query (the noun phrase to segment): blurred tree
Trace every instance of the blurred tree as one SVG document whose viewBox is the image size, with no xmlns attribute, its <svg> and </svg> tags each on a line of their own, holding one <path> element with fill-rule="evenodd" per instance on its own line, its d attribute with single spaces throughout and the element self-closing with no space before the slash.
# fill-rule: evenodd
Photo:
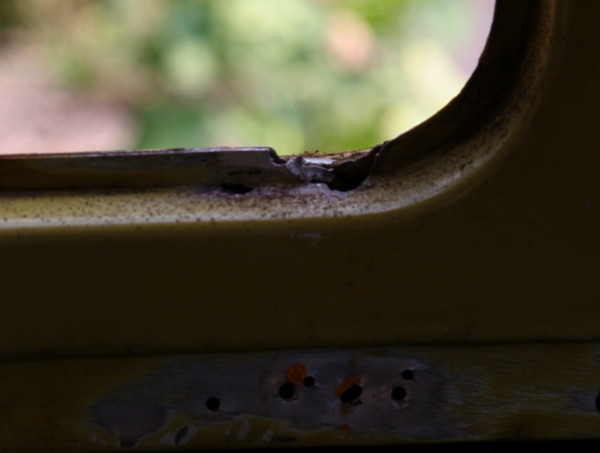
<svg viewBox="0 0 600 453">
<path fill-rule="evenodd" d="M 5 31 L 8 27 L 8 29 L 13 28 L 20 25 L 20 18 L 17 5 L 14 1 L 8 1 L 0 2 L 0 30 Z"/>
<path fill-rule="evenodd" d="M 0 10 L 6 27 L 22 26 L 68 89 L 90 91 L 135 110 L 139 125 L 139 139 L 135 146 L 145 148 L 232 145 L 271 145 L 286 154 L 318 149 L 327 152 L 371 146 L 428 117 L 458 92 L 467 77 L 445 52 L 459 41 L 473 39 L 465 31 L 482 1 L 441 2 L 433 0 L 185 0 L 2 0 Z M 412 103 L 416 98 L 422 103 L 415 108 Z M 442 42 L 432 36 L 445 36 Z"/>
</svg>

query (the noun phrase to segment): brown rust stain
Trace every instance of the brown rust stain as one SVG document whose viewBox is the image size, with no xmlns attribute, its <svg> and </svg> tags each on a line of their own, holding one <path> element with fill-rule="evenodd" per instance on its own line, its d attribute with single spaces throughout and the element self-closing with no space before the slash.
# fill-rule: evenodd
<svg viewBox="0 0 600 453">
<path fill-rule="evenodd" d="M 303 363 L 294 363 L 286 372 L 285 377 L 287 381 L 297 386 L 302 385 L 305 379 L 308 375 L 307 368 Z"/>
<path fill-rule="evenodd" d="M 339 397 L 343 394 L 346 390 L 355 385 L 360 385 L 360 380 L 358 376 L 354 375 L 350 375 L 344 379 L 338 386 L 335 391 L 335 395 Z"/>
<path fill-rule="evenodd" d="M 339 429 L 344 432 L 351 432 L 352 430 L 351 426 L 350 425 L 346 423 L 339 426 Z"/>
</svg>

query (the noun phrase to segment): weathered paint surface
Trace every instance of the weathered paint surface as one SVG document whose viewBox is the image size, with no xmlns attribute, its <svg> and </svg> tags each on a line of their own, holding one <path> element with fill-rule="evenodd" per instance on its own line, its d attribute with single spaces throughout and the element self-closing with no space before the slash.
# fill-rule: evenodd
<svg viewBox="0 0 600 453">
<path fill-rule="evenodd" d="M 598 176 L 599 40 L 590 38 L 597 30 L 597 1 L 499 1 L 499 14 L 481 64 L 465 91 L 447 108 L 416 129 L 369 152 L 281 160 L 269 149 L 146 152 L 32 161 L 28 157 L 1 159 L 0 241 L 2 304 L 0 351 L 0 445 L 10 450 L 91 450 L 383 444 L 424 441 L 597 438 L 600 432 L 599 283 L 600 180 Z M 398 347 L 384 350 L 322 349 L 359 347 Z M 281 353 L 241 353 L 281 349 Z"/>
<path fill-rule="evenodd" d="M 131 182 L 132 188 L 55 190 L 9 190 L 12 159 L 0 159 L 0 184 L 6 184 L 0 203 L 0 255 L 4 264 L 0 277 L 4 308 L 0 338 L 1 358 L 139 353 L 144 354 L 214 351 L 399 345 L 430 342 L 561 341 L 598 338 L 600 195 L 600 155 L 597 151 L 599 40 L 591 39 L 598 2 L 548 1 L 499 1 L 499 16 L 475 76 L 451 107 L 412 131 L 380 147 L 369 176 L 356 190 L 340 191 L 323 182 L 303 181 L 268 149 L 178 151 L 107 156 L 107 168 L 88 174 L 78 156 L 61 156 L 71 175 L 104 185 L 103 174 Z M 339 157 L 302 156 L 303 164 L 332 170 L 349 178 L 369 152 Z M 25 178 L 23 184 L 64 184 L 64 175 L 56 166 L 41 179 Z"/>
<path fill-rule="evenodd" d="M 433 117 L 410 132 L 368 149 L 330 155 L 308 154 L 283 158 L 267 147 L 119 151 L 62 155 L 0 156 L 0 191 L 8 196 L 0 220 L 0 229 L 37 227 L 188 223 L 214 221 L 246 221 L 348 217 L 387 213 L 405 218 L 448 202 L 473 189 L 494 171 L 512 149 L 510 143 L 543 94 L 552 58 L 559 54 L 564 37 L 563 22 L 568 10 L 566 2 L 501 2 L 482 62 L 459 97 Z"/>
<path fill-rule="evenodd" d="M 201 354 L 170 357 L 135 357 L 3 362 L 0 366 L 0 443 L 10 451 L 55 450 L 108 451 L 118 449 L 148 450 L 282 446 L 338 445 L 383 445 L 393 443 L 500 440 L 571 439 L 597 438 L 600 432 L 600 344 L 596 343 L 518 344 L 381 349 L 292 351 L 236 354 Z"/>
<path fill-rule="evenodd" d="M 299 430 L 341 429 L 368 436 L 397 435 L 418 439 L 436 437 L 440 431 L 439 422 L 434 419 L 434 412 L 441 398 L 442 378 L 438 371 L 420 360 L 391 351 L 378 350 L 357 352 L 334 351 L 258 354 L 235 357 L 197 357 L 172 359 L 140 379 L 112 389 L 91 406 L 94 419 L 123 445 L 133 445 L 144 436 L 156 432 L 169 422 L 169 413 L 176 413 L 197 427 L 232 421 L 239 417 L 259 417 Z"/>
<path fill-rule="evenodd" d="M 321 157 L 318 153 L 281 157 L 270 147 L 218 147 L 214 148 L 180 148 L 172 149 L 90 152 L 62 154 L 0 155 L 0 191 L 12 192 L 26 190 L 58 190 L 123 189 L 157 187 L 184 186 L 188 185 L 209 187 L 246 186 L 252 188 L 263 185 L 295 185 L 305 183 L 328 183 L 340 190 L 349 190 L 357 187 L 368 174 L 372 160 L 368 155 L 373 149 L 367 149 Z M 347 180 L 354 172 L 362 174 L 354 183 Z M 337 175 L 338 166 L 342 168 L 341 175 Z"/>
</svg>

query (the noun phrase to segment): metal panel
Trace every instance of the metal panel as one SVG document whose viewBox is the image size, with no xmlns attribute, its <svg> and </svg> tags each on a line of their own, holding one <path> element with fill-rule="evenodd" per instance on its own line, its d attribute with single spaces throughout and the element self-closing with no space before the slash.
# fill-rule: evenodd
<svg viewBox="0 0 600 453">
<path fill-rule="evenodd" d="M 432 119 L 404 135 L 374 148 L 333 157 L 281 159 L 266 148 L 227 161 L 227 150 L 179 150 L 153 153 L 0 158 L 0 240 L 2 304 L 0 339 L 2 404 L 5 423 L 0 436 L 4 445 L 72 447 L 162 446 L 161 439 L 184 445 L 221 447 L 243 445 L 260 446 L 268 430 L 299 445 L 373 443 L 428 440 L 597 437 L 595 345 L 564 342 L 599 340 L 600 196 L 598 123 L 600 108 L 600 41 L 597 37 L 598 2 L 499 0 L 493 30 L 478 69 L 459 97 Z M 193 388 L 170 383 L 168 393 L 156 383 L 165 368 L 187 380 L 189 369 L 204 370 L 210 360 L 194 354 L 214 352 L 222 353 L 228 379 L 237 378 L 244 360 L 263 365 L 266 355 L 243 356 L 242 351 L 280 351 L 288 363 L 329 354 L 334 365 L 348 352 L 383 347 L 401 364 L 416 357 L 442 377 L 444 397 L 439 433 L 424 422 L 422 437 L 380 427 L 359 432 L 319 428 L 318 416 L 306 431 L 292 427 L 295 415 L 283 413 L 271 419 L 250 408 L 201 431 L 203 417 L 185 412 L 170 399 L 178 392 L 191 399 Z M 153 421 L 124 437 L 106 417 L 121 407 L 109 398 L 147 385 L 153 389 L 141 411 Z M 136 358 L 135 354 L 192 354 L 182 358 Z M 546 346 L 525 346 L 531 341 L 557 342 Z M 168 410 L 151 402 L 166 397 Z M 251 430 L 237 441 L 246 420 Z M 134 411 L 124 418 L 145 420 Z M 434 349 L 413 348 L 425 344 L 438 344 Z M 483 349 L 458 344 L 489 344 Z M 178 164 L 162 168 L 170 158 Z"/>
<path fill-rule="evenodd" d="M 588 438 L 596 436 L 600 415 L 598 411 L 600 362 L 598 343 L 573 343 L 415 347 L 389 349 L 297 351 L 240 354 L 41 360 L 2 363 L 0 367 L 0 440 L 8 450 L 84 449 L 88 451 L 104 451 L 120 448 L 138 448 L 145 451 L 175 449 L 265 447 L 296 447 L 316 445 L 386 445 L 402 442 L 427 442 Z"/>
</svg>

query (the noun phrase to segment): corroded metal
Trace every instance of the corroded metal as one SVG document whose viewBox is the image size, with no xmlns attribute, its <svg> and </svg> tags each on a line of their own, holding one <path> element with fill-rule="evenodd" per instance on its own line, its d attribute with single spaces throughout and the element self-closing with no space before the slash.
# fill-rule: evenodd
<svg viewBox="0 0 600 453">
<path fill-rule="evenodd" d="M 342 430 L 361 436 L 376 437 L 387 435 L 423 439 L 438 435 L 442 428 L 434 416 L 441 399 L 442 377 L 437 370 L 415 357 L 403 356 L 397 351 L 327 351 L 248 354 L 237 357 L 218 356 L 173 358 L 141 375 L 140 379 L 124 383 L 110 390 L 91 405 L 90 410 L 96 424 L 111 435 L 123 446 L 135 446 L 144 437 L 161 431 L 173 417 L 188 420 L 187 431 L 178 438 L 177 432 L 163 431 L 165 444 L 177 445 L 195 433 L 200 437 L 204 427 L 225 429 L 241 417 L 262 419 L 267 423 L 282 425 L 292 431 Z M 248 435 L 242 432 L 235 436 L 241 441 Z"/>
<path fill-rule="evenodd" d="M 137 357 L 16 361 L 0 363 L 0 442 L 8 451 L 109 451 L 119 449 L 154 451 L 215 448 L 298 447 L 316 445 L 388 445 L 392 443 L 412 443 L 511 439 L 515 440 L 596 438 L 599 420 L 600 346 L 597 342 L 576 342 L 559 344 L 440 346 L 375 349 L 340 349 L 233 354 L 201 354 Z"/>
<path fill-rule="evenodd" d="M 598 345 L 600 242 L 600 192 L 598 140 L 600 40 L 596 39 L 599 2 L 499 1 L 496 25 L 476 76 L 452 105 L 418 129 L 370 150 L 335 156 L 307 154 L 281 160 L 268 148 L 240 150 L 185 150 L 101 155 L 0 158 L 0 241 L 2 305 L 0 340 L 0 444 L 13 449 L 190 448 L 380 444 L 453 440 L 592 438 L 598 433 Z M 414 381 L 400 385 L 405 370 L 413 372 Z M 304 387 L 303 377 L 313 377 L 316 387 Z"/>
</svg>

